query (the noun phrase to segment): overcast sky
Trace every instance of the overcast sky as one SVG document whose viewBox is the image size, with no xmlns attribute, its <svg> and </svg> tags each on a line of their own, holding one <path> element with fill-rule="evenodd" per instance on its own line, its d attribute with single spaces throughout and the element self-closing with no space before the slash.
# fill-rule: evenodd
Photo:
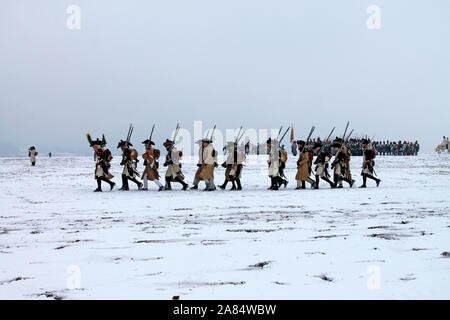
<svg viewBox="0 0 450 320">
<path fill-rule="evenodd" d="M 450 0 L 280 0 L 69 0 L 2 0 L 0 14 L 0 141 L 23 147 L 31 145 L 89 151 L 85 136 L 88 131 L 96 137 L 104 133 L 114 149 L 118 139 L 124 138 L 130 122 L 135 124 L 134 140 L 140 142 L 148 135 L 152 124 L 157 123 L 155 138 L 159 145 L 179 122 L 184 128 L 192 129 L 194 120 L 203 120 L 206 126 L 218 125 L 221 129 L 237 127 L 274 128 L 293 122 L 297 138 L 304 138 L 313 123 L 322 137 L 335 125 L 341 133 L 348 119 L 358 134 L 366 133 L 379 139 L 418 139 L 426 151 L 431 151 L 450 131 Z M 81 8 L 81 30 L 67 29 L 67 7 L 73 4 Z M 372 30 L 367 27 L 367 8 L 373 3 L 381 9 L 381 30 Z"/>
</svg>

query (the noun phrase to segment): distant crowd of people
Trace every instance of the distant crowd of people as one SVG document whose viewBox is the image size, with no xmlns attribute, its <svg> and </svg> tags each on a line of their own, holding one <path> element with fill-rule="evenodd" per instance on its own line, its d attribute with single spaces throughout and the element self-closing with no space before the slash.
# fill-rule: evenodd
<svg viewBox="0 0 450 320">
<path fill-rule="evenodd" d="M 420 145 L 418 141 L 412 142 L 398 140 L 398 142 L 388 141 L 373 141 L 372 145 L 379 156 L 417 156 L 420 149 Z M 346 143 L 346 147 L 351 151 L 352 156 L 362 156 L 364 151 L 362 144 L 362 139 L 351 139 Z M 267 152 L 266 145 L 262 143 L 256 146 L 249 142 L 245 143 L 245 154 L 266 154 Z M 324 142 L 319 138 L 309 139 L 306 147 L 312 148 L 315 143 L 323 143 L 324 147 L 324 150 L 333 153 L 331 149 L 332 141 Z M 296 156 L 297 153 L 297 145 L 295 142 L 291 144 L 291 153 Z M 284 144 L 280 148 L 285 149 Z"/>
<path fill-rule="evenodd" d="M 390 141 L 373 141 L 372 144 L 373 147 L 376 151 L 377 155 L 386 156 L 417 156 L 420 148 L 418 141 L 413 142 L 401 141 L 396 142 Z M 346 144 L 347 148 L 351 151 L 352 156 L 362 156 L 364 151 L 362 144 L 362 139 L 350 139 Z M 310 143 L 312 146 L 316 141 L 321 142 L 320 138 L 316 138 L 318 139 L 313 139 Z M 327 145 L 331 145 L 331 142 L 325 144 Z"/>
<path fill-rule="evenodd" d="M 417 141 L 413 142 L 401 141 L 396 142 L 384 141 L 379 142 L 375 142 L 374 147 L 379 155 L 383 155 L 406 156 L 417 156 L 420 149 L 420 145 Z"/>
</svg>

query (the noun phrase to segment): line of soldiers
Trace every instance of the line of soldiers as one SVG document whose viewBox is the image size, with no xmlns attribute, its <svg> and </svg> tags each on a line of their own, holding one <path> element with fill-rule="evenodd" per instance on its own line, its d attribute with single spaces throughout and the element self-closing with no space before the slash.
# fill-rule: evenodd
<svg viewBox="0 0 450 320">
<path fill-rule="evenodd" d="M 297 161 L 297 173 L 295 177 L 297 184 L 296 189 L 306 189 L 306 181 L 315 189 L 319 189 L 320 180 L 327 182 L 331 188 L 343 188 L 343 182 L 345 182 L 352 188 L 355 182 L 351 175 L 350 164 L 351 152 L 342 138 L 336 138 L 331 145 L 332 150 L 326 151 L 322 142 L 315 142 L 312 147 L 308 147 L 305 141 L 301 140 L 296 141 L 299 153 L 299 157 Z M 271 182 L 270 190 L 277 190 L 282 186 L 286 187 L 288 183 L 283 171 L 287 157 L 286 151 L 279 147 L 279 142 L 275 139 L 268 139 L 267 143 L 269 151 L 269 175 Z M 363 150 L 363 166 L 361 174 L 363 178 L 363 184 L 359 187 L 363 188 L 367 187 L 367 179 L 374 180 L 378 188 L 381 180 L 375 176 L 375 172 L 374 168 L 375 164 L 376 151 L 368 139 L 362 139 L 361 144 Z M 334 161 L 330 164 L 333 171 L 333 181 L 330 179 L 331 175 L 328 170 L 330 165 L 329 162 L 333 157 L 330 151 L 334 151 Z M 314 172 L 315 179 L 310 178 L 313 173 L 313 164 L 315 165 Z M 316 153 L 316 160 L 312 162 Z"/>
<path fill-rule="evenodd" d="M 145 146 L 146 152 L 141 156 L 144 160 L 144 170 L 141 176 L 137 170 L 139 161 L 136 149 L 130 149 L 133 145 L 129 142 L 121 140 L 118 145 L 122 152 L 122 160 L 120 164 L 124 167 L 122 173 L 122 186 L 120 190 L 125 191 L 129 190 L 128 180 L 134 182 L 137 186 L 139 190 L 148 190 L 148 180 L 155 182 L 159 191 L 166 190 L 172 190 L 171 182 L 176 182 L 182 184 L 182 190 L 187 190 L 188 184 L 184 182 L 185 178 L 181 169 L 182 166 L 180 162 L 183 154 L 174 147 L 174 141 L 167 139 L 163 144 L 167 152 L 164 164 L 167 168 L 165 176 L 165 187 L 160 183 L 159 166 L 160 150 L 153 147 L 155 143 L 148 139 L 142 142 Z M 212 191 L 216 189 L 214 182 L 214 170 L 217 166 L 217 153 L 212 144 L 212 138 L 205 138 L 200 141 L 198 169 L 195 175 L 194 186 L 190 189 L 198 189 L 199 181 L 204 181 L 206 186 L 205 191 Z M 90 146 L 94 149 L 96 162 L 95 177 L 97 181 L 97 188 L 93 191 L 98 192 L 102 191 L 101 184 L 102 180 L 110 185 L 110 190 L 114 189 L 115 183 L 110 180 L 114 177 L 109 172 L 111 165 L 112 156 L 110 150 L 105 148 L 106 143 L 99 139 L 94 140 L 90 140 Z M 222 165 L 227 168 L 225 176 L 225 182 L 219 187 L 224 190 L 228 182 L 232 183 L 234 189 L 241 190 L 242 188 L 240 180 L 242 167 L 245 160 L 245 154 L 237 149 L 237 145 L 234 144 L 230 149 L 230 155 Z M 137 180 L 138 175 L 143 181 L 143 183 Z"/>
<path fill-rule="evenodd" d="M 165 187 L 160 183 L 159 166 L 160 150 L 153 147 L 155 143 L 148 139 L 143 142 L 146 152 L 141 156 L 144 160 L 144 170 L 141 175 L 138 171 L 138 150 L 130 148 L 132 143 L 121 140 L 116 148 L 122 149 L 122 186 L 120 190 L 125 191 L 129 190 L 129 181 L 134 182 L 139 190 L 148 190 L 148 180 L 153 181 L 157 186 L 159 191 L 172 189 L 171 183 L 176 182 L 182 185 L 182 190 L 188 190 L 188 185 L 181 170 L 182 166 L 180 162 L 183 154 L 174 147 L 174 141 L 167 139 L 163 144 L 167 152 L 164 164 L 167 169 L 165 175 Z M 306 181 L 315 189 L 319 189 L 320 180 L 327 182 L 331 188 L 343 188 L 343 181 L 352 187 L 356 181 L 352 177 L 350 167 L 350 152 L 343 138 L 336 138 L 331 145 L 335 154 L 331 167 L 333 171 L 333 181 L 328 170 L 332 156 L 331 152 L 325 150 L 322 142 L 316 142 L 311 149 L 303 140 L 296 141 L 299 152 L 299 157 L 297 163 L 297 173 L 295 177 L 297 184 L 296 189 L 306 189 Z M 196 172 L 192 189 L 198 189 L 200 181 L 205 181 L 205 191 L 213 191 L 217 189 L 214 183 L 214 170 L 218 167 L 217 160 L 217 152 L 212 145 L 212 137 L 200 140 L 198 167 Z M 287 152 L 280 148 L 278 139 L 268 139 L 266 143 L 269 152 L 268 165 L 268 172 L 271 182 L 269 190 L 277 190 L 284 185 L 285 189 L 289 182 L 284 173 L 287 160 Z M 236 142 L 227 142 L 227 157 L 222 165 L 225 169 L 225 181 L 219 187 L 224 190 L 230 181 L 232 185 L 231 190 L 242 190 L 241 177 L 245 159 L 245 151 L 241 150 Z M 94 149 L 96 162 L 95 177 L 97 181 L 97 188 L 94 192 L 102 192 L 101 181 L 109 184 L 111 191 L 116 184 L 110 180 L 114 177 L 109 173 L 112 157 L 111 152 L 105 148 L 106 143 L 104 139 L 90 140 L 90 146 Z M 367 187 L 367 179 L 374 180 L 378 187 L 381 180 L 375 176 L 374 163 L 376 152 L 368 139 L 362 139 L 361 144 L 364 150 L 363 155 L 363 166 L 361 174 L 363 178 L 362 188 Z M 314 154 L 318 155 L 313 162 Z M 139 176 L 144 182 L 138 181 Z M 312 173 L 316 179 L 311 178 Z"/>
<path fill-rule="evenodd" d="M 412 142 L 403 141 L 393 142 L 386 141 L 384 142 L 378 142 L 373 145 L 378 151 L 380 155 L 406 156 L 417 156 L 420 149 L 420 145 L 418 141 Z"/>
<path fill-rule="evenodd" d="M 167 169 L 165 176 L 165 187 L 160 183 L 159 166 L 160 150 L 153 147 L 155 143 L 148 139 L 142 142 L 145 146 L 146 152 L 141 156 L 144 160 L 144 170 L 141 175 L 138 171 L 138 165 L 139 161 L 136 149 L 131 149 L 132 143 L 121 140 L 116 147 L 122 149 L 122 159 L 120 164 L 123 166 L 122 177 L 122 186 L 120 190 L 125 191 L 129 190 L 128 180 L 134 182 L 137 186 L 139 190 L 148 190 L 148 180 L 152 181 L 158 186 L 158 190 L 171 190 L 171 182 L 177 182 L 183 185 L 183 190 L 187 190 L 188 185 L 184 181 L 184 176 L 181 170 L 181 166 L 180 161 L 183 153 L 174 147 L 174 142 L 168 139 L 163 144 L 167 152 L 166 158 L 164 165 Z M 100 139 L 90 140 L 90 146 L 94 149 L 96 162 L 95 175 L 97 182 L 97 188 L 94 192 L 102 192 L 101 184 L 102 180 L 110 185 L 110 190 L 114 189 L 115 183 L 110 180 L 114 177 L 109 172 L 111 166 L 112 156 L 111 152 L 105 148 L 105 144 Z M 144 183 L 136 179 L 140 176 Z"/>
</svg>

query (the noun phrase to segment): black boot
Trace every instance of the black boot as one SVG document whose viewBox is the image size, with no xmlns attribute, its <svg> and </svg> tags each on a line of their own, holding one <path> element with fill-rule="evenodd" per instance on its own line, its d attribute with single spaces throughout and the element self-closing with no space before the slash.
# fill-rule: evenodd
<svg viewBox="0 0 450 320">
<path fill-rule="evenodd" d="M 178 177 L 174 180 L 180 183 L 180 185 L 181 183 L 183 187 L 182 190 L 185 191 L 186 191 L 188 187 L 188 184 L 183 181 L 180 177 Z"/>
<path fill-rule="evenodd" d="M 339 186 L 339 176 L 336 174 L 334 174 L 333 177 L 334 184 L 336 188 Z"/>
<path fill-rule="evenodd" d="M 364 174 L 362 175 L 363 179 L 363 184 L 359 187 L 362 188 L 366 188 L 367 176 Z"/>
<path fill-rule="evenodd" d="M 219 186 L 220 189 L 225 190 L 226 187 L 228 183 L 228 180 L 225 180 L 223 184 Z"/>
<path fill-rule="evenodd" d="M 376 186 L 378 187 L 381 181 L 381 180 L 377 178 L 372 175 L 367 175 L 367 177 L 375 181 L 376 182 Z"/>
<path fill-rule="evenodd" d="M 112 191 L 115 186 L 115 183 L 113 182 L 109 179 L 105 177 L 101 177 L 101 180 L 104 181 L 110 185 L 110 191 Z"/>
<path fill-rule="evenodd" d="M 237 190 L 242 190 L 242 187 L 241 182 L 239 178 L 236 178 Z"/>
<path fill-rule="evenodd" d="M 144 183 L 139 182 L 136 178 L 129 178 L 129 180 L 133 182 L 137 185 L 139 190 L 142 188 L 143 184 Z"/>
<path fill-rule="evenodd" d="M 164 190 L 172 190 L 171 187 L 171 181 L 169 177 L 166 177 L 166 188 L 165 186 Z"/>
<path fill-rule="evenodd" d="M 329 183 L 330 187 L 332 188 L 336 188 L 336 187 L 335 183 L 330 180 L 330 179 L 326 177 L 322 177 L 323 180 Z"/>
<path fill-rule="evenodd" d="M 344 178 L 343 181 L 347 182 L 349 185 L 351 189 L 353 185 L 355 181 L 356 180 L 351 179 L 353 180 L 347 179 L 349 178 Z"/>
<path fill-rule="evenodd" d="M 319 189 L 320 178 L 317 174 L 315 177 L 315 180 L 314 189 Z"/>
<path fill-rule="evenodd" d="M 270 177 L 271 181 L 271 184 L 269 188 L 267 189 L 272 190 L 276 190 L 278 189 L 276 185 L 276 178 L 274 177 Z"/>
<path fill-rule="evenodd" d="M 288 181 L 284 179 L 279 176 L 277 178 L 278 187 L 281 187 L 283 185 L 284 187 L 285 189 L 288 183 Z"/>
<path fill-rule="evenodd" d="M 236 185 L 234 180 L 230 181 L 232 182 L 232 186 L 231 190 L 236 190 Z"/>
<path fill-rule="evenodd" d="M 274 182 L 273 184 L 273 179 L 274 178 L 270 177 L 271 180 L 271 184 L 269 188 L 266 189 L 270 190 L 273 190 Z"/>
<path fill-rule="evenodd" d="M 119 190 L 123 191 L 127 191 L 129 190 L 128 181 L 128 180 L 125 174 L 122 174 L 122 186 Z"/>
<path fill-rule="evenodd" d="M 102 192 L 101 185 L 101 179 L 97 177 L 96 179 L 97 183 L 97 189 L 94 190 L 94 192 Z"/>
<path fill-rule="evenodd" d="M 278 181 L 277 177 L 273 177 L 272 180 L 273 178 L 273 186 L 272 190 L 278 190 L 279 188 L 279 179 Z"/>
</svg>

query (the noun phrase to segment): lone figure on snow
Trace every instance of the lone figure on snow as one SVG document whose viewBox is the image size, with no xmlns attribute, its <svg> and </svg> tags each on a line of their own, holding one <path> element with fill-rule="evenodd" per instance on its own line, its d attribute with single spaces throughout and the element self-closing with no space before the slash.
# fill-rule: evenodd
<svg viewBox="0 0 450 320">
<path fill-rule="evenodd" d="M 37 153 L 35 146 L 31 146 L 29 149 L 29 154 L 28 156 L 30 157 L 30 161 L 32 166 L 35 166 L 36 162 L 36 156 L 38 155 L 38 151 Z"/>
</svg>

